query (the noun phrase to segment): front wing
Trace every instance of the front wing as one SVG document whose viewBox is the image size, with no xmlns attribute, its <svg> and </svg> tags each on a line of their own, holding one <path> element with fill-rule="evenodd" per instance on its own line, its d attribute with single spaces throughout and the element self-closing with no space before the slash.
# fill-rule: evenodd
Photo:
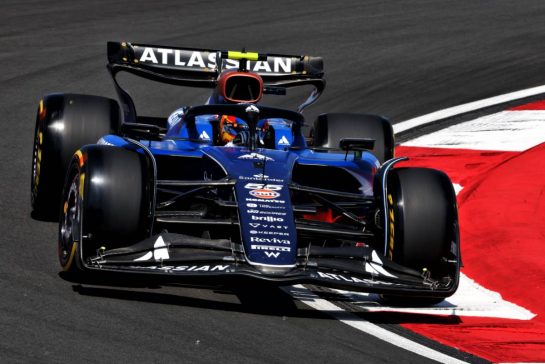
<svg viewBox="0 0 545 364">
<path fill-rule="evenodd" d="M 331 247 L 311 246 L 297 250 L 297 263 L 292 267 L 278 267 L 271 265 L 250 265 L 244 257 L 243 245 L 224 239 L 205 239 L 179 234 L 161 233 L 131 246 L 108 250 L 101 248 L 94 257 L 86 259 L 83 263 L 85 269 L 92 271 L 117 272 L 140 274 L 182 282 L 186 279 L 194 277 L 224 277 L 243 276 L 285 284 L 305 283 L 335 288 L 378 293 L 430 297 L 448 297 L 456 291 L 459 279 L 458 275 L 442 282 L 430 279 L 429 274 L 424 274 L 385 259 L 369 246 L 357 247 Z"/>
</svg>

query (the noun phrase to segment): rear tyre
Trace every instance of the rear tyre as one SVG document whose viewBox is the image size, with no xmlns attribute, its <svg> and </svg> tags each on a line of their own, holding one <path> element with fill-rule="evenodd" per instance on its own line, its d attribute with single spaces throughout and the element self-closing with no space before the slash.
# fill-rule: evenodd
<svg viewBox="0 0 545 364">
<path fill-rule="evenodd" d="M 380 116 L 368 114 L 333 113 L 319 115 L 314 124 L 312 137 L 314 147 L 339 148 L 339 142 L 345 138 L 367 138 L 375 140 L 374 149 L 371 151 L 381 163 L 394 157 L 394 141 L 393 130 L 390 122 L 386 119 Z"/>
<path fill-rule="evenodd" d="M 436 280 L 453 279 L 459 274 L 459 264 L 452 264 L 452 260 L 459 259 L 459 243 L 457 210 L 455 193 L 451 182 L 446 174 L 438 170 L 423 168 L 397 168 L 392 170 L 388 176 L 388 196 L 389 210 L 387 214 L 389 218 L 388 231 L 390 237 L 387 252 L 387 257 L 395 262 L 418 271 Z M 443 299 L 436 297 L 409 298 L 386 296 L 390 300 L 419 305 L 435 304 Z M 453 254 L 453 245 L 456 249 L 456 254 Z"/>
<path fill-rule="evenodd" d="M 120 110 L 116 101 L 108 98 L 88 95 L 66 94 L 53 94 L 47 96 L 41 101 L 37 112 L 33 153 L 31 177 L 31 204 L 33 217 L 48 220 L 57 220 L 59 204 L 64 180 L 71 158 L 75 151 L 84 145 L 95 143 L 104 135 L 117 133 L 120 125 Z"/>
<path fill-rule="evenodd" d="M 110 249 L 129 245 L 146 237 L 150 232 L 149 202 L 150 190 L 148 186 L 148 165 L 144 155 L 121 148 L 101 145 L 89 145 L 76 152 L 70 163 L 62 195 L 62 205 L 60 214 L 58 252 L 61 266 L 69 275 L 78 276 L 84 269 L 84 263 L 88 257 L 96 255 L 97 250 L 103 247 Z"/>
</svg>

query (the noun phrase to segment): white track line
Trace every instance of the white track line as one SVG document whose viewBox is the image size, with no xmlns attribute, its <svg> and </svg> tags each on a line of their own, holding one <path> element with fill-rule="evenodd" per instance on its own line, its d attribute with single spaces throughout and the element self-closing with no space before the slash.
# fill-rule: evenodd
<svg viewBox="0 0 545 364">
<path fill-rule="evenodd" d="M 499 104 L 540 94 L 545 92 L 545 85 L 514 92 L 473 102 L 441 110 L 428 114 L 401 122 L 393 125 L 394 132 L 398 133 L 417 127 L 431 123 L 435 121 L 472 111 Z"/>
<path fill-rule="evenodd" d="M 523 151 L 542 143 L 545 139 L 545 110 L 524 110 L 520 111 L 503 111 L 481 117 L 445 128 L 435 132 L 412 139 L 401 145 L 409 146 L 440 148 L 456 148 L 486 150 L 517 151 Z"/>
<path fill-rule="evenodd" d="M 525 308 L 505 300 L 502 297 L 499 293 L 487 289 L 465 275 L 461 272 L 459 287 L 455 294 L 438 304 L 428 307 L 404 307 L 384 305 L 379 295 L 375 294 L 357 292 L 341 290 L 333 290 L 336 292 L 350 299 L 352 304 L 367 312 L 396 312 L 410 314 L 450 316 L 492 317 L 497 318 L 503 318 L 517 320 L 532 320 L 536 315 Z"/>
<path fill-rule="evenodd" d="M 357 315 L 347 312 L 333 303 L 319 297 L 308 289 L 301 285 L 290 286 L 283 289 L 292 296 L 309 306 L 319 311 L 325 312 L 341 322 L 391 344 L 406 350 L 438 362 L 451 364 L 468 363 L 429 348 L 404 337 L 389 331 L 381 327 L 363 319 Z"/>
</svg>

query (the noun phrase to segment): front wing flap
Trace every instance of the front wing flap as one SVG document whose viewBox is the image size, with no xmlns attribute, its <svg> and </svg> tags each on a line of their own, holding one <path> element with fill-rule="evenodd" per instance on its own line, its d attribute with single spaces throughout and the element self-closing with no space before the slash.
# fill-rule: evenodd
<svg viewBox="0 0 545 364">
<path fill-rule="evenodd" d="M 84 260 L 84 268 L 92 271 L 119 272 L 139 274 L 168 278 L 169 282 L 195 277 L 215 277 L 243 276 L 286 284 L 305 283 L 335 288 L 378 293 L 405 294 L 413 296 L 446 297 L 454 293 L 458 284 L 458 276 L 440 282 L 429 278 L 429 274 L 424 274 L 397 264 L 382 257 L 369 246 L 359 247 L 329 247 L 313 246 L 297 249 L 297 264 L 292 267 L 281 267 L 258 265 L 250 265 L 245 258 L 242 244 L 232 242 L 226 239 L 204 239 L 180 234 L 162 233 L 127 247 L 107 250 L 103 248 L 98 250 L 96 256 Z"/>
</svg>

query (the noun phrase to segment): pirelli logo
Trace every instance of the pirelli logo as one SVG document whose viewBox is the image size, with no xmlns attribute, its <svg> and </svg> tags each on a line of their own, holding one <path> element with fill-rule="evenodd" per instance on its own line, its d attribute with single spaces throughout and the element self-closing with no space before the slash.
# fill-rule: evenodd
<svg viewBox="0 0 545 364">
<path fill-rule="evenodd" d="M 387 255 L 390 260 L 393 260 L 393 254 L 395 242 L 395 224 L 394 203 L 393 198 L 391 194 L 388 194 L 387 198 L 388 200 L 388 227 L 389 235 L 388 246 L 388 250 Z"/>
</svg>

